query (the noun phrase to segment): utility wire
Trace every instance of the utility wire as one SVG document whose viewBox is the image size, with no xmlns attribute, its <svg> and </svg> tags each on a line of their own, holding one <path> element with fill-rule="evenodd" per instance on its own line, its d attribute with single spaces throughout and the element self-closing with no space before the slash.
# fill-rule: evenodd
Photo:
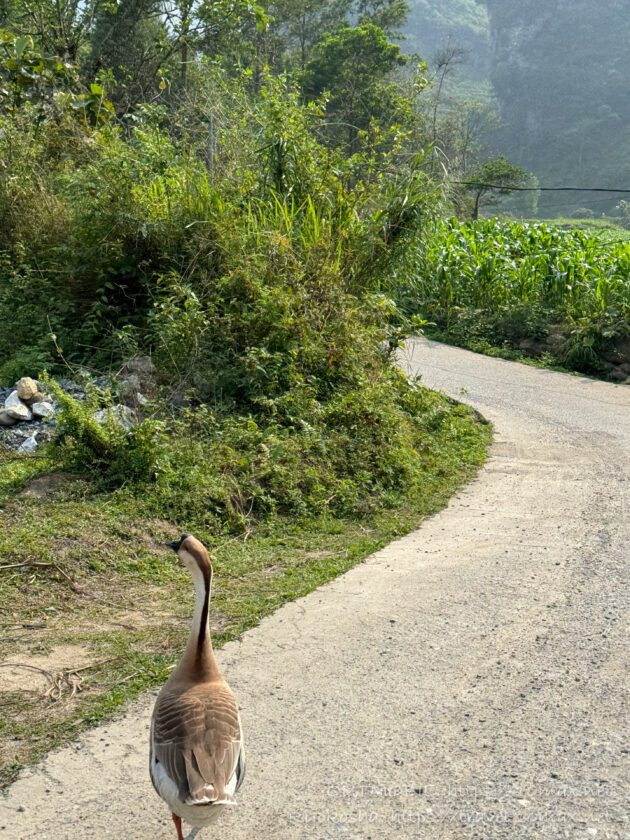
<svg viewBox="0 0 630 840">
<path fill-rule="evenodd" d="M 456 184 L 467 186 L 512 191 L 557 192 L 589 192 L 622 193 L 630 193 L 630 188 L 622 188 L 618 189 L 602 188 L 572 187 L 527 187 L 509 186 L 498 184 L 492 184 L 475 181 L 455 181 Z"/>
<path fill-rule="evenodd" d="M 557 207 L 579 207 L 582 205 L 582 201 L 575 201 L 571 202 L 568 198 L 564 202 L 555 202 L 551 204 L 545 203 L 545 209 Z M 599 203 L 600 204 L 609 203 L 611 199 L 609 198 L 605 198 L 601 199 L 589 199 L 589 206 Z"/>
</svg>

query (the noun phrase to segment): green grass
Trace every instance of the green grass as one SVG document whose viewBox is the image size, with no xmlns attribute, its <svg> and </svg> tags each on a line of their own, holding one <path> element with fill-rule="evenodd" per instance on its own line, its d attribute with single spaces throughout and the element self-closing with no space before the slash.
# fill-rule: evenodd
<svg viewBox="0 0 630 840">
<path fill-rule="evenodd" d="M 535 224 L 541 221 L 549 227 L 567 231 L 577 230 L 598 235 L 602 240 L 612 243 L 630 241 L 630 230 L 626 229 L 618 222 L 611 218 L 606 217 L 591 219 L 585 219 L 566 217 L 555 217 L 547 219 L 531 219 L 526 222 L 530 224 Z"/>
<path fill-rule="evenodd" d="M 5 786 L 15 778 L 20 768 L 39 759 L 46 751 L 73 738 L 85 728 L 110 718 L 122 705 L 142 691 L 163 682 L 185 643 L 192 607 L 191 582 L 171 551 L 163 547 L 164 540 L 185 530 L 187 524 L 148 517 L 144 503 L 129 492 L 98 493 L 90 478 L 50 472 L 51 463 L 43 458 L 4 458 L 0 471 L 0 494 L 4 511 L 0 526 L 0 601 L 4 606 L 0 619 L 0 660 L 41 664 L 57 687 L 53 697 L 42 698 L 40 690 L 0 690 L 0 780 Z M 276 516 L 229 538 L 200 527 L 196 531 L 213 553 L 215 573 L 212 613 L 213 639 L 217 646 L 239 635 L 286 602 L 302 596 L 339 575 L 394 538 L 415 528 L 422 519 L 443 507 L 456 489 L 472 477 L 483 463 L 490 438 L 490 427 L 469 409 L 439 397 L 442 415 L 422 450 L 423 475 L 409 494 L 402 493 L 395 505 L 374 510 L 361 519 L 324 516 L 308 520 Z M 76 672 L 72 664 L 54 665 L 54 655 L 65 648 L 81 653 Z"/>
</svg>

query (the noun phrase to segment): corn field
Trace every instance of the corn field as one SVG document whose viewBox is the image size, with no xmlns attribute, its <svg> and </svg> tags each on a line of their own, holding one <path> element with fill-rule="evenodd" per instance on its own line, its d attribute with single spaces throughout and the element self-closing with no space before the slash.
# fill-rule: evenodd
<svg viewBox="0 0 630 840">
<path fill-rule="evenodd" d="M 428 232 L 421 248 L 415 281 L 407 290 L 407 308 L 436 325 L 444 333 L 452 333 L 464 343 L 467 334 L 498 344 L 513 343 L 528 336 L 538 337 L 546 333 L 550 325 L 562 325 L 570 339 L 565 350 L 577 359 L 576 370 L 597 367 L 598 350 L 630 337 L 630 241 L 610 242 L 599 234 L 580 230 L 564 231 L 539 222 L 527 223 L 491 219 L 461 223 L 456 220 L 441 220 Z"/>
</svg>

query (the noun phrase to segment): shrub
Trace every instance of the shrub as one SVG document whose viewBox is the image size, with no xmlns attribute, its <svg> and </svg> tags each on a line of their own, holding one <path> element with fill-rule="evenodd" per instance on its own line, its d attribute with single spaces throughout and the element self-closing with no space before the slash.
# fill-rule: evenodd
<svg viewBox="0 0 630 840">
<path fill-rule="evenodd" d="M 327 117 L 322 103 L 303 104 L 282 79 L 266 79 L 260 97 L 250 98 L 243 83 L 214 80 L 214 94 L 229 102 L 229 117 L 217 128 L 213 170 L 208 170 L 205 150 L 180 136 L 171 118 L 159 109 L 140 108 L 129 131 L 107 124 L 87 128 L 72 160 L 55 157 L 51 146 L 37 186 L 63 210 L 64 227 L 53 237 L 30 238 L 25 229 L 6 249 L 6 273 L 14 272 L 13 283 L 1 284 L 0 309 L 18 314 L 20 295 L 30 304 L 20 316 L 30 329 L 13 360 L 34 344 L 43 355 L 56 349 L 48 335 L 52 330 L 65 360 L 102 369 L 116 368 L 125 354 L 150 353 L 163 381 L 159 413 L 126 432 L 112 421 L 99 426 L 92 413 L 109 398 L 91 391 L 83 404 L 57 391 L 61 407 L 54 451 L 66 469 L 94 474 L 99 488 L 136 495 L 152 515 L 233 531 L 270 516 L 363 515 L 381 505 L 391 505 L 411 493 L 427 463 L 421 453 L 432 447 L 417 415 L 427 411 L 425 391 L 396 374 L 384 346 L 395 347 L 405 333 L 405 323 L 392 298 L 409 263 L 409 252 L 436 200 L 417 160 L 384 176 L 388 153 L 372 150 L 368 135 L 357 138 L 357 152 L 348 159 L 318 139 Z M 42 203 L 38 231 L 53 230 L 52 210 Z M 36 183 L 24 169 L 27 191 Z"/>
<path fill-rule="evenodd" d="M 166 439 L 163 434 L 163 422 L 147 419 L 135 425 L 129 430 L 116 421 L 114 411 L 109 412 L 104 423 L 97 422 L 93 414 L 104 406 L 113 408 L 111 399 L 106 400 L 88 385 L 85 401 L 80 401 L 61 390 L 57 383 L 50 381 L 58 407 L 55 435 L 52 448 L 53 453 L 65 469 L 72 472 L 86 472 L 91 474 L 100 489 L 112 489 L 128 483 L 140 483 L 156 479 L 160 469 L 160 461 Z"/>
</svg>

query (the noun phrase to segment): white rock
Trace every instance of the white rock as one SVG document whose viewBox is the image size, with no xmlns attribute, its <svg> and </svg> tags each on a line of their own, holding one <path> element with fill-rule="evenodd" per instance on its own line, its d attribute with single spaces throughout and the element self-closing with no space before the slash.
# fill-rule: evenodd
<svg viewBox="0 0 630 840">
<path fill-rule="evenodd" d="M 17 390 L 13 390 L 5 400 L 5 408 L 16 406 L 23 405 L 23 404 L 18 395 Z"/>
<path fill-rule="evenodd" d="M 43 401 L 33 403 L 30 407 L 32 412 L 35 417 L 46 419 L 50 417 L 54 416 L 54 408 L 50 402 Z"/>
<path fill-rule="evenodd" d="M 16 389 L 5 399 L 5 412 L 11 417 L 18 421 L 30 421 L 32 418 L 32 412 L 20 399 Z"/>
<path fill-rule="evenodd" d="M 11 426 L 18 422 L 15 418 L 9 415 L 6 410 L 0 408 L 0 426 Z"/>
<path fill-rule="evenodd" d="M 101 425 L 105 425 L 111 417 L 116 424 L 129 431 L 134 426 L 134 416 L 133 411 L 128 407 L 120 404 L 115 406 L 99 410 L 92 415 L 95 420 Z"/>
<path fill-rule="evenodd" d="M 30 453 L 35 452 L 38 446 L 38 443 L 35 435 L 32 435 L 23 442 L 18 449 L 18 452 L 25 453 Z"/>
</svg>

